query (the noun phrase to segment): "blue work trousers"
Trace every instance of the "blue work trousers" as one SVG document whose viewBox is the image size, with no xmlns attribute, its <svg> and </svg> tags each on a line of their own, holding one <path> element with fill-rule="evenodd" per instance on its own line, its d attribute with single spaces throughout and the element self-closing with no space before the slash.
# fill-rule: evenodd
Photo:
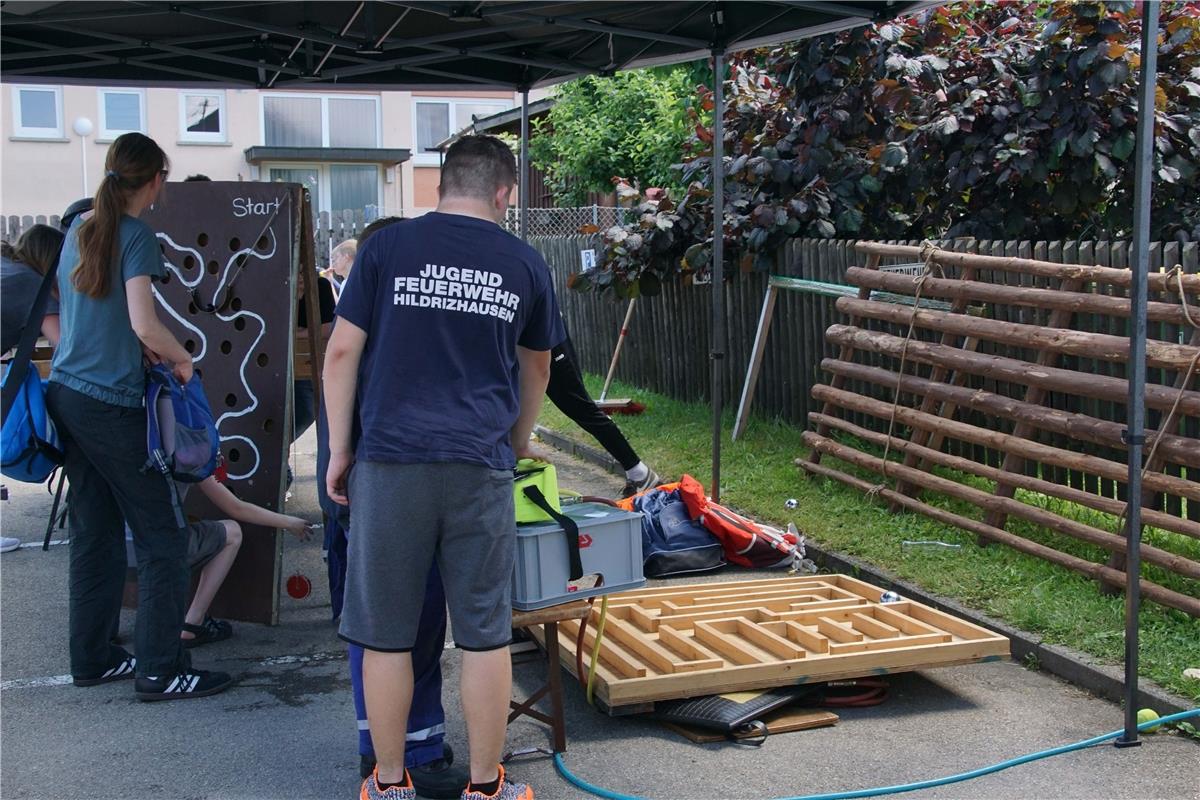
<svg viewBox="0 0 1200 800">
<path fill-rule="evenodd" d="M 441 701 L 442 678 L 440 661 L 444 648 L 446 629 L 446 603 L 441 578 L 435 563 L 429 575 L 415 646 L 412 652 L 414 687 L 407 728 L 405 760 L 406 767 L 412 768 L 442 758 L 445 733 L 445 716 Z M 349 645 L 351 679 L 358 722 L 360 755 L 375 757 L 367 718 L 362 679 L 363 648 Z"/>
</svg>

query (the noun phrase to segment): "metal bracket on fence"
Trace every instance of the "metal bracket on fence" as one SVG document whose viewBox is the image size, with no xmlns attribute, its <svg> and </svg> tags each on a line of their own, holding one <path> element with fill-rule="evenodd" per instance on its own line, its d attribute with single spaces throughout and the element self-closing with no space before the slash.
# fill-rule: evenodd
<svg viewBox="0 0 1200 800">
<path fill-rule="evenodd" d="M 1144 434 L 1132 435 L 1128 429 L 1124 429 L 1121 433 L 1122 440 L 1127 444 L 1144 446 L 1146 443 L 1146 437 Z"/>
</svg>

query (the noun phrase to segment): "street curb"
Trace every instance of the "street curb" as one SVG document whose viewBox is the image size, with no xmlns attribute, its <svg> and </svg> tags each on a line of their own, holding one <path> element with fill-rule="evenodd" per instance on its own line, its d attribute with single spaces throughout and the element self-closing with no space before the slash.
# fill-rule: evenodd
<svg viewBox="0 0 1200 800">
<path fill-rule="evenodd" d="M 958 616 L 1010 638 L 1012 658 L 1019 663 L 1034 658 L 1039 668 L 1104 699 L 1119 703 L 1124 701 L 1123 672 L 1120 668 L 1096 662 L 1091 656 L 1068 647 L 1045 643 L 1035 634 L 1020 630 L 951 599 L 932 594 L 858 558 L 829 550 L 808 541 L 806 545 L 807 556 L 830 571 L 868 577 L 874 584 L 935 608 Z M 616 461 L 606 453 L 539 425 L 534 430 L 540 439 L 553 447 L 623 477 L 624 472 Z M 1143 677 L 1139 680 L 1138 707 L 1154 708 L 1161 716 L 1194 709 L 1195 704 L 1160 687 Z"/>
</svg>

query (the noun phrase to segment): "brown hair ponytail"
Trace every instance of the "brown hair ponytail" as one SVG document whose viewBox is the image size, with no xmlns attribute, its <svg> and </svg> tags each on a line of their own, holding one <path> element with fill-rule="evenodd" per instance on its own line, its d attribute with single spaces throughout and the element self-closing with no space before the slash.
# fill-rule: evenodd
<svg viewBox="0 0 1200 800">
<path fill-rule="evenodd" d="M 105 297 L 110 290 L 114 260 L 117 254 L 119 222 L 134 195 L 169 167 L 167 156 L 153 139 L 139 133 L 126 133 L 117 138 L 108 150 L 105 163 L 105 174 L 95 196 L 93 216 L 82 224 L 78 232 L 80 261 L 72 276 L 72 283 L 78 291 L 93 298 Z"/>
</svg>

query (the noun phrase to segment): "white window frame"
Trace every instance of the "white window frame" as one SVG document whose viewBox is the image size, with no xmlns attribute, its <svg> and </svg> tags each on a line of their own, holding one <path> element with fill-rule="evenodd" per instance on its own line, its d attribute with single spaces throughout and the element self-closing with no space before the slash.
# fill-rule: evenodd
<svg viewBox="0 0 1200 800">
<path fill-rule="evenodd" d="M 364 162 L 323 161 L 321 162 L 263 162 L 260 166 L 260 180 L 271 182 L 270 169 L 310 169 L 318 172 L 318 183 L 320 188 L 317 212 L 331 212 L 331 166 L 359 166 L 368 165 L 377 168 L 377 201 L 375 205 L 382 215 L 384 206 L 384 166 L 378 163 Z"/>
<path fill-rule="evenodd" d="M 376 94 L 292 92 L 260 92 L 259 113 L 259 141 L 265 146 L 269 146 L 265 140 L 265 99 L 269 97 L 278 97 L 319 98 L 321 102 L 321 117 L 322 139 L 321 147 L 329 148 L 329 99 L 340 99 L 369 100 L 375 104 L 376 130 L 376 148 L 383 147 L 381 97 Z"/>
<path fill-rule="evenodd" d="M 13 112 L 13 136 L 19 138 L 42 139 L 64 139 L 62 89 L 58 86 L 32 85 L 13 85 L 12 90 Z M 57 128 L 28 127 L 24 126 L 22 117 L 20 92 L 29 90 L 51 92 L 55 95 L 56 116 Z"/>
<path fill-rule="evenodd" d="M 228 123 L 226 93 L 223 89 L 209 90 L 179 90 L 179 142 L 184 143 L 212 143 L 223 144 L 228 142 Z M 208 132 L 190 132 L 187 128 L 188 122 L 186 117 L 188 96 L 217 96 L 220 126 L 220 130 L 216 133 Z"/>
<path fill-rule="evenodd" d="M 436 152 L 419 152 L 418 121 L 417 106 L 424 103 L 433 104 L 448 104 L 449 108 L 450 136 L 454 135 L 459 131 L 454 127 L 458 104 L 468 105 L 493 104 L 500 106 L 495 113 L 512 110 L 516 106 L 511 99 L 476 97 L 452 97 L 414 96 L 412 108 L 412 146 L 411 163 L 415 166 L 440 166 L 442 156 Z"/>
<path fill-rule="evenodd" d="M 147 133 L 147 125 L 146 93 L 142 88 L 125 88 L 108 87 L 97 89 L 99 127 L 98 125 L 97 142 L 111 142 L 123 134 L 131 132 Z M 105 99 L 106 94 L 127 94 L 136 95 L 139 99 L 139 128 L 132 130 L 108 128 Z"/>
</svg>

